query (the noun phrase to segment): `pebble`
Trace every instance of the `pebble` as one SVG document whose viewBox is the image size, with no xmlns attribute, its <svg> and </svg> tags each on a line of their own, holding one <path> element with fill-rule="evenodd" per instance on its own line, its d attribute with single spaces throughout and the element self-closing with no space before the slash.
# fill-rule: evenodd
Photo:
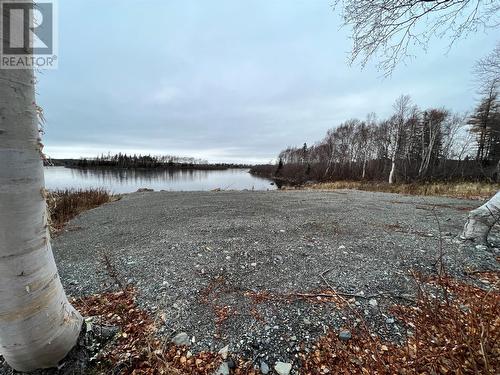
<svg viewBox="0 0 500 375">
<path fill-rule="evenodd" d="M 269 365 L 266 362 L 262 361 L 260 365 L 260 370 L 263 375 L 267 375 L 270 371 Z"/>
<path fill-rule="evenodd" d="M 369 301 L 369 305 L 373 307 L 377 307 L 378 305 L 378 303 L 376 299 L 370 299 Z"/>
<path fill-rule="evenodd" d="M 390 317 L 386 319 L 386 323 L 389 324 L 394 324 L 395 320 L 394 318 Z"/>
<path fill-rule="evenodd" d="M 352 337 L 352 335 L 350 331 L 344 330 L 339 333 L 339 339 L 342 341 L 347 341 L 351 339 Z"/>
<path fill-rule="evenodd" d="M 469 313 L 470 312 L 470 308 L 468 306 L 461 304 L 460 303 L 459 307 L 461 311 L 465 313 Z"/>
<path fill-rule="evenodd" d="M 274 367 L 275 371 L 280 375 L 289 375 L 292 368 L 292 364 L 291 363 L 277 362 Z"/>
<path fill-rule="evenodd" d="M 229 358 L 227 362 L 228 363 L 228 367 L 231 369 L 232 369 L 236 368 L 236 364 L 234 360 L 231 358 Z"/>
<path fill-rule="evenodd" d="M 223 347 L 223 348 L 219 350 L 218 354 L 222 357 L 222 359 L 226 360 L 228 356 L 229 352 L 229 346 L 227 346 Z"/>
<path fill-rule="evenodd" d="M 172 339 L 172 343 L 173 343 L 180 346 L 183 345 L 189 346 L 191 343 L 190 339 L 187 333 L 183 332 L 182 332 L 178 334 Z"/>
<path fill-rule="evenodd" d="M 474 247 L 478 250 L 484 251 L 488 249 L 489 248 L 485 245 L 483 245 L 479 244 L 481 245 L 477 245 Z"/>
<path fill-rule="evenodd" d="M 230 371 L 229 366 L 227 362 L 223 362 L 215 373 L 214 375 L 229 375 L 230 373 Z"/>
</svg>

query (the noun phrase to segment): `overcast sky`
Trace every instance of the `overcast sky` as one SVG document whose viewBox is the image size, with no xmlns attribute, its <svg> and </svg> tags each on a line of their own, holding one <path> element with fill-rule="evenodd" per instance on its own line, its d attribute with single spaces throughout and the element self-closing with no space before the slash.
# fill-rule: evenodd
<svg viewBox="0 0 500 375">
<path fill-rule="evenodd" d="M 422 107 L 441 106 L 460 112 L 473 109 L 475 96 L 470 73 L 475 58 L 491 52 L 496 42 L 494 32 L 480 33 L 460 42 L 447 54 L 447 41 L 435 41 L 427 53 L 419 52 L 417 59 L 400 66 L 390 78 L 385 78 L 371 65 L 362 70 L 358 66 L 348 67 L 347 60 L 350 44 L 347 29 L 342 29 L 339 13 L 331 11 L 330 0 L 257 0 L 245 1 L 223 0 L 206 1 L 124 0 L 59 0 L 59 68 L 39 75 L 38 100 L 44 109 L 46 118 L 45 151 L 52 157 L 87 157 L 109 152 L 168 154 L 201 157 L 210 161 L 267 162 L 286 146 L 313 143 L 321 139 L 328 129 L 350 118 L 363 118 L 371 111 L 382 117 L 389 115 L 395 98 L 403 93 L 411 95 L 415 103 Z"/>
</svg>

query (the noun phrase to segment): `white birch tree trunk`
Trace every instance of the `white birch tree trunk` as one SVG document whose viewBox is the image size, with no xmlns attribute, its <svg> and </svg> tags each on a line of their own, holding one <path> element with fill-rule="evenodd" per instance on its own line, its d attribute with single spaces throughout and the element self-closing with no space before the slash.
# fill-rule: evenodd
<svg viewBox="0 0 500 375">
<path fill-rule="evenodd" d="M 490 232 L 495 223 L 497 223 L 500 217 L 500 190 L 487 202 L 483 205 L 469 213 L 468 219 L 465 225 L 462 237 L 467 240 L 471 240 L 481 244 L 487 244 L 487 239 Z"/>
<path fill-rule="evenodd" d="M 394 157 L 392 160 L 391 172 L 390 170 L 389 178 L 388 180 L 389 184 L 394 184 L 395 180 L 396 166 L 396 162 Z"/>
<path fill-rule="evenodd" d="M 13 368 L 19 371 L 28 371 L 56 366 L 75 345 L 82 326 L 82 317 L 69 303 L 62 287 L 51 249 L 47 223 L 46 203 L 44 196 L 44 180 L 42 163 L 39 150 L 39 138 L 34 91 L 34 78 L 32 69 L 10 70 L 0 69 L 0 353 Z"/>
</svg>

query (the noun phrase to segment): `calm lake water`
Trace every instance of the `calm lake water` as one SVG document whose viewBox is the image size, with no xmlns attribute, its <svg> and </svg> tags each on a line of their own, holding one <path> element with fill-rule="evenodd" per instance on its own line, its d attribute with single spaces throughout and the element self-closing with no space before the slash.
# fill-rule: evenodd
<svg viewBox="0 0 500 375">
<path fill-rule="evenodd" d="M 134 192 L 141 188 L 148 188 L 156 190 L 179 191 L 196 191 L 217 189 L 242 190 L 246 189 L 263 190 L 272 190 L 276 188 L 269 180 L 253 176 L 245 169 L 234 169 L 209 171 L 201 170 L 128 170 L 98 169 L 77 169 L 61 167 L 45 167 L 46 188 L 50 190 L 61 189 L 104 188 L 114 193 L 127 193 Z"/>
</svg>

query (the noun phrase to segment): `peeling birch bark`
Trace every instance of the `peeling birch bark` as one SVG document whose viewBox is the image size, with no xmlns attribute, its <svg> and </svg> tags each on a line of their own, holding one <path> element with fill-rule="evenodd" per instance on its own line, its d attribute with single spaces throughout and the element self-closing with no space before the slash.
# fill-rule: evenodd
<svg viewBox="0 0 500 375">
<path fill-rule="evenodd" d="M 33 70 L 10 70 L 0 69 L 0 353 L 11 367 L 19 371 L 28 371 L 56 366 L 75 345 L 82 326 L 82 318 L 68 301 L 61 283 L 51 249 L 47 221 L 43 169 L 39 151 L 39 136 L 35 108 L 34 79 Z"/>
<path fill-rule="evenodd" d="M 390 174 L 389 175 L 388 183 L 390 184 L 394 184 L 395 182 L 396 164 L 395 160 L 393 159 L 392 161 Z"/>
<path fill-rule="evenodd" d="M 488 202 L 476 209 L 471 211 L 466 222 L 462 236 L 466 240 L 470 240 L 482 244 L 487 244 L 487 238 L 493 226 L 499 221 L 500 215 L 500 192 L 497 192 Z"/>
</svg>

